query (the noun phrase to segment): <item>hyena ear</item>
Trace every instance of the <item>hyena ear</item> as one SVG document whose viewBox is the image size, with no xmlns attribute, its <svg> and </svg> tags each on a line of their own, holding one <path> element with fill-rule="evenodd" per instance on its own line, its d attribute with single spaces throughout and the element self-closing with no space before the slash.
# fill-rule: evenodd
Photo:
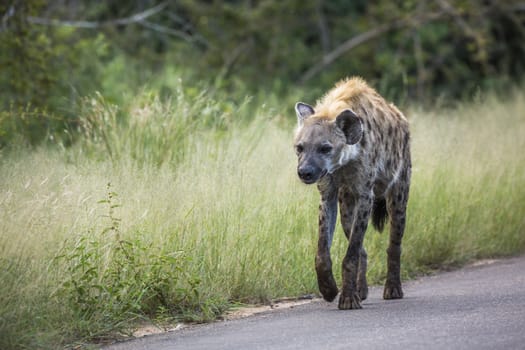
<svg viewBox="0 0 525 350">
<path fill-rule="evenodd" d="M 313 107 L 305 103 L 301 102 L 297 102 L 295 106 L 295 109 L 298 120 L 298 125 L 301 126 L 303 125 L 305 119 L 306 119 L 315 113 Z"/>
<path fill-rule="evenodd" d="M 342 130 L 345 135 L 347 139 L 347 144 L 352 145 L 358 143 L 361 139 L 363 135 L 363 126 L 360 118 L 351 110 L 347 109 L 340 113 L 337 117 L 335 122 L 337 126 Z"/>
</svg>

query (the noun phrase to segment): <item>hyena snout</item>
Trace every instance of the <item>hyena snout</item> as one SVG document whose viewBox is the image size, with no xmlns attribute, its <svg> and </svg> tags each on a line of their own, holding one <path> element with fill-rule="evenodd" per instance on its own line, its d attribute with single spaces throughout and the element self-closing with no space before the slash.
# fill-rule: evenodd
<svg viewBox="0 0 525 350">
<path fill-rule="evenodd" d="M 325 175 L 326 175 L 327 171 L 320 168 L 311 164 L 306 164 L 302 165 L 299 165 L 297 170 L 299 178 L 306 184 L 312 184 L 316 182 Z"/>
</svg>

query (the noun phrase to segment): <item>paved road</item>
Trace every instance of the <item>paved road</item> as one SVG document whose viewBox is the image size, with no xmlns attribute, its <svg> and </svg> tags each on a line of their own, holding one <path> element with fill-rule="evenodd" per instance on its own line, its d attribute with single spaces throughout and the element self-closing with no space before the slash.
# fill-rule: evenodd
<svg viewBox="0 0 525 350">
<path fill-rule="evenodd" d="M 190 327 L 169 333 L 147 337 L 111 346 L 106 350 L 172 349 L 380 349 L 525 349 L 525 256 L 443 273 L 404 284 L 405 298 L 401 300 L 385 301 L 381 299 L 382 288 L 371 288 L 369 299 L 363 302 L 363 310 L 338 311 L 336 302 L 330 303 L 318 300 L 286 310 L 276 310 L 242 319 Z"/>
</svg>

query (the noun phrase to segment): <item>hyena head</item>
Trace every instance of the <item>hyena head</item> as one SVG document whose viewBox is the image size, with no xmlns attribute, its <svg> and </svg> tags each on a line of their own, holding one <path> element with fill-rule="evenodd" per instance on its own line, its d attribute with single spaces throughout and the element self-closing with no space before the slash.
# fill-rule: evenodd
<svg viewBox="0 0 525 350">
<path fill-rule="evenodd" d="M 363 128 L 361 120 L 354 112 L 348 109 L 344 110 L 334 119 L 316 115 L 313 107 L 299 101 L 295 106 L 298 122 L 298 127 L 295 139 L 295 150 L 298 157 L 298 165 L 297 170 L 299 178 L 306 184 L 312 184 L 346 164 L 351 160 L 357 157 L 359 153 L 359 147 L 358 143 L 361 139 L 363 134 Z"/>
</svg>

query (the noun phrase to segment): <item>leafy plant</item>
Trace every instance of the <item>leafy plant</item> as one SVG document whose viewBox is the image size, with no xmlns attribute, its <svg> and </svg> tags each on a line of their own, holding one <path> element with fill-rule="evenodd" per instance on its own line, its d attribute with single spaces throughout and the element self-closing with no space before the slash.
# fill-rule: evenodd
<svg viewBox="0 0 525 350">
<path fill-rule="evenodd" d="M 64 277 L 54 296 L 66 302 L 80 321 L 76 332 L 83 337 L 91 338 L 115 331 L 123 331 L 135 320 L 139 318 L 163 316 L 179 317 L 186 314 L 194 319 L 213 317 L 205 304 L 200 304 L 199 279 L 187 273 L 188 256 L 182 251 L 169 252 L 158 249 L 147 243 L 138 235 L 129 240 L 123 238 L 120 226 L 121 221 L 115 213 L 120 206 L 116 201 L 117 195 L 108 183 L 106 198 L 98 202 L 106 207 L 108 225 L 97 235 L 91 231 L 79 237 L 72 247 L 66 244 L 59 255 L 55 258 L 54 263 L 62 268 Z"/>
</svg>

